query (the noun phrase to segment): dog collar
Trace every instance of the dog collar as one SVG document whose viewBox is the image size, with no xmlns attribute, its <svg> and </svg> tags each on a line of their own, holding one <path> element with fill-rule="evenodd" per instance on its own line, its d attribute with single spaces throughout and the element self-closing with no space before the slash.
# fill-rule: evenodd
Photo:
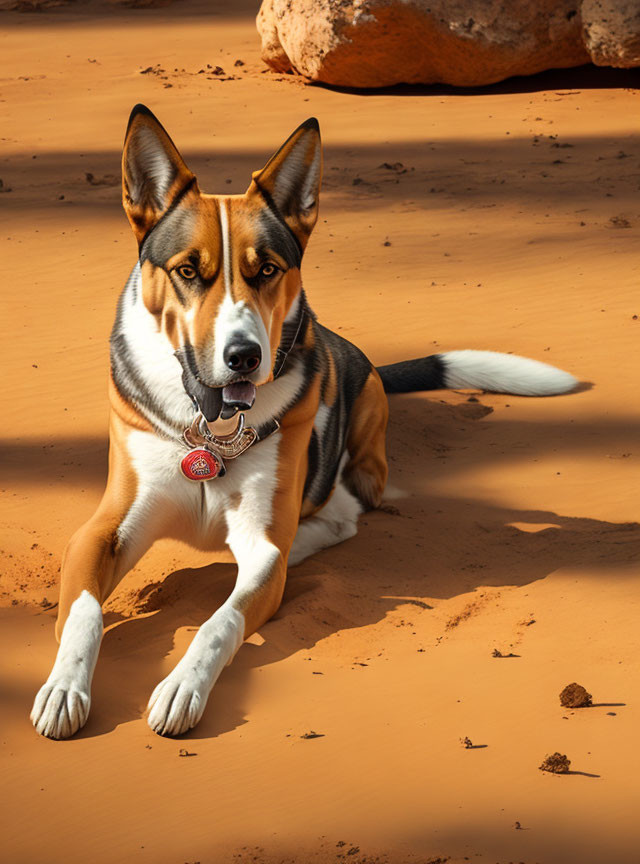
<svg viewBox="0 0 640 864">
<path fill-rule="evenodd" d="M 223 436 L 213 434 L 202 412 L 198 412 L 192 424 L 183 432 L 182 441 L 189 449 L 188 453 L 182 457 L 180 465 L 182 473 L 187 479 L 198 482 L 224 476 L 226 472 L 225 459 L 235 459 L 255 444 L 275 433 L 281 427 L 277 420 L 272 419 L 261 425 L 259 430 L 246 425 L 244 412 L 239 414 L 237 427 L 231 434 Z"/>
</svg>

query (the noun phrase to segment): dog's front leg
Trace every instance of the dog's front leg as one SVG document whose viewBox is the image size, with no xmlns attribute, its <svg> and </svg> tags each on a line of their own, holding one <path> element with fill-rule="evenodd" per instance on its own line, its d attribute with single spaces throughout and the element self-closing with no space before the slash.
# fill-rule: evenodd
<svg viewBox="0 0 640 864">
<path fill-rule="evenodd" d="M 61 585 L 56 632 L 56 637 L 60 643 L 55 662 L 48 678 L 35 697 L 31 719 L 37 731 L 44 736 L 57 739 L 69 737 L 85 724 L 89 713 L 91 684 L 103 632 L 102 604 L 122 578 L 162 532 L 162 525 L 149 501 L 142 494 L 135 498 L 136 483 L 127 459 L 126 449 L 120 439 L 112 434 L 110 452 L 110 472 L 106 491 L 99 508 L 92 518 L 76 532 L 66 548 L 61 569 Z"/>
<path fill-rule="evenodd" d="M 195 726 L 202 716 L 209 694 L 224 667 L 229 664 L 245 639 L 276 613 L 281 601 L 286 579 L 287 558 L 298 525 L 300 502 L 299 483 L 285 481 L 285 488 L 276 491 L 271 502 L 271 520 L 264 520 L 264 512 L 258 508 L 251 495 L 236 509 L 227 512 L 227 542 L 238 564 L 238 574 L 234 589 L 226 601 L 200 628 L 184 656 L 173 670 L 154 690 L 149 703 L 149 725 L 157 733 L 163 735 L 178 735 Z"/>
<path fill-rule="evenodd" d="M 225 665 L 230 663 L 243 641 L 273 616 L 279 607 L 285 586 L 288 556 L 298 527 L 307 463 L 307 450 L 317 405 L 319 384 L 315 384 L 281 423 L 280 432 L 246 455 L 239 488 L 239 502 L 226 510 L 227 542 L 239 566 L 235 587 L 226 601 L 199 630 L 181 661 L 155 689 L 149 703 L 149 725 L 157 734 L 178 735 L 195 726 L 202 715 L 210 692 Z"/>
<path fill-rule="evenodd" d="M 61 568 L 61 589 L 56 630 L 56 635 L 60 643 L 55 662 L 48 678 L 36 696 L 31 714 L 31 719 L 37 731 L 45 736 L 57 739 L 71 737 L 86 721 L 89 714 L 91 683 L 103 632 L 101 604 L 108 595 L 121 555 L 113 549 L 116 529 L 108 515 L 99 512 L 74 535 L 66 549 Z"/>
<path fill-rule="evenodd" d="M 74 535 L 66 550 L 61 571 L 61 589 L 56 634 L 60 643 L 55 662 L 48 678 L 36 696 L 31 714 L 31 719 L 37 731 L 44 736 L 57 739 L 68 738 L 87 722 L 90 705 L 91 684 L 103 632 L 102 604 L 123 576 L 151 544 L 155 538 L 152 526 L 141 524 L 134 542 L 118 545 L 118 529 L 124 518 L 124 513 L 118 518 L 103 508 Z"/>
<path fill-rule="evenodd" d="M 149 703 L 149 726 L 160 735 L 179 735 L 196 725 L 202 716 L 210 692 L 224 667 L 229 664 L 245 639 L 274 614 L 280 604 L 286 576 L 286 555 L 265 537 L 256 537 L 249 534 L 239 537 L 231 532 L 228 541 L 238 563 L 238 574 L 235 587 L 225 603 L 201 626 L 184 656 L 168 676 L 155 688 Z"/>
</svg>

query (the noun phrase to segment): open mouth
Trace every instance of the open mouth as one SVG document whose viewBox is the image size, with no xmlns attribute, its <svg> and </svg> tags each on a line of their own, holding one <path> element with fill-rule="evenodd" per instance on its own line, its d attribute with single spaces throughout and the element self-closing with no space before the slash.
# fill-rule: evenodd
<svg viewBox="0 0 640 864">
<path fill-rule="evenodd" d="M 220 415 L 221 419 L 227 419 L 231 417 L 238 411 L 245 411 L 250 409 L 254 404 L 256 393 L 256 387 L 252 382 L 246 381 L 237 381 L 222 388 L 222 409 Z"/>
<path fill-rule="evenodd" d="M 211 423 L 219 418 L 228 419 L 232 417 L 239 411 L 249 410 L 254 404 L 257 389 L 253 383 L 245 380 L 237 381 L 222 387 L 211 387 L 203 383 L 198 375 L 192 348 L 188 345 L 175 352 L 183 370 L 182 380 L 185 390 L 194 400 L 207 421 Z"/>
</svg>

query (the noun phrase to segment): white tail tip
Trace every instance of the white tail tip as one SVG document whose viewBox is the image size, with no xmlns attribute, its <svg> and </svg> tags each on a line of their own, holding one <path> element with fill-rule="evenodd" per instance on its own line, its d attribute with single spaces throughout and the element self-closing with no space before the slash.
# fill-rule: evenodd
<svg viewBox="0 0 640 864">
<path fill-rule="evenodd" d="M 444 353 L 440 355 L 445 367 L 445 385 L 450 388 L 476 388 L 490 391 L 529 396 L 544 396 L 565 393 L 575 388 L 578 382 L 571 374 L 545 363 L 515 355 L 487 351 L 465 350 Z"/>
</svg>

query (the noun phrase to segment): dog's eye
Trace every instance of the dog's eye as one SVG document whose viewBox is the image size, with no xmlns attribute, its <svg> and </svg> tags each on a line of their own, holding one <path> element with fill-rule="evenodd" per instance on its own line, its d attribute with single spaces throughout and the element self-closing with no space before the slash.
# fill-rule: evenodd
<svg viewBox="0 0 640 864">
<path fill-rule="evenodd" d="M 263 264 L 259 271 L 259 275 L 263 278 L 267 279 L 273 277 L 279 269 L 273 264 L 269 262 L 264 264 Z"/>
<path fill-rule="evenodd" d="M 188 281 L 192 280 L 196 277 L 197 273 L 196 269 L 191 265 L 185 264 L 177 268 L 178 274 L 184 279 Z"/>
</svg>

